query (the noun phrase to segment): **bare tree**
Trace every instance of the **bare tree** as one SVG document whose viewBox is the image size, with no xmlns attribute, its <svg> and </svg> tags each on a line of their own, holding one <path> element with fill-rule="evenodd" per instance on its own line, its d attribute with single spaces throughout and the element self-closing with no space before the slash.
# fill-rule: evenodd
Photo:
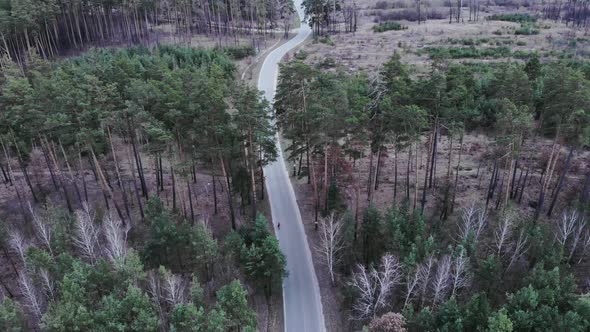
<svg viewBox="0 0 590 332">
<path fill-rule="evenodd" d="M 164 290 L 163 299 L 172 307 L 178 304 L 185 303 L 186 283 L 180 275 L 174 274 L 168 271 L 164 268 L 160 268 L 160 273 L 162 280 L 162 286 Z"/>
<path fill-rule="evenodd" d="M 554 235 L 555 239 L 563 249 L 564 252 L 569 262 L 573 257 L 581 244 L 583 246 L 582 254 L 583 256 L 589 243 L 587 243 L 590 239 L 588 239 L 588 233 L 586 223 L 583 217 L 582 218 L 577 211 L 573 210 L 571 211 L 564 211 L 561 218 L 558 221 L 555 226 L 555 230 Z"/>
<path fill-rule="evenodd" d="M 328 268 L 330 275 L 332 284 L 335 284 L 335 270 L 341 259 L 341 252 L 345 246 L 343 242 L 343 223 L 341 219 L 337 219 L 333 213 L 327 217 L 320 220 L 319 234 L 320 238 L 320 243 L 317 247 L 318 252 L 320 252 L 324 259 L 324 263 Z"/>
<path fill-rule="evenodd" d="M 424 306 L 430 282 L 432 275 L 432 271 L 434 267 L 435 261 L 434 257 L 432 255 L 420 266 L 419 273 L 419 279 L 421 283 L 421 306 Z"/>
<path fill-rule="evenodd" d="M 23 237 L 22 233 L 15 229 L 10 231 L 9 238 L 9 243 L 11 247 L 18 255 L 23 263 L 26 264 L 26 254 L 27 250 L 30 245 L 29 241 Z"/>
<path fill-rule="evenodd" d="M 433 304 L 436 305 L 443 302 L 446 298 L 448 293 L 449 284 L 449 280 L 451 276 L 451 267 L 452 263 L 449 254 L 440 259 L 437 265 L 437 269 L 435 277 L 432 285 L 433 291 Z"/>
<path fill-rule="evenodd" d="M 586 231 L 584 234 L 582 244 L 582 250 L 581 255 L 578 261 L 578 264 L 581 263 L 581 262 L 584 257 L 588 252 L 590 249 L 590 230 L 586 230 Z"/>
<path fill-rule="evenodd" d="M 360 264 L 357 267 L 357 271 L 353 273 L 352 278 L 349 284 L 354 290 L 358 292 L 358 296 L 353 306 L 353 318 L 360 320 L 374 318 L 377 314 L 388 306 L 388 301 L 396 285 L 399 284 L 401 276 L 400 272 L 401 266 L 397 258 L 391 255 L 386 255 L 381 258 L 381 263 L 378 270 L 373 267 L 369 270 Z"/>
<path fill-rule="evenodd" d="M 107 256 L 114 265 L 122 264 L 127 254 L 127 236 L 130 226 L 124 227 L 120 219 L 112 216 L 111 213 L 107 213 L 103 220 L 103 232 L 105 236 L 107 244 L 106 251 Z"/>
<path fill-rule="evenodd" d="M 452 289 L 451 294 L 455 295 L 458 290 L 462 288 L 466 287 L 470 284 L 471 280 L 470 270 L 469 265 L 469 258 L 465 254 L 465 248 L 459 248 L 459 252 L 458 256 L 454 259 L 451 273 Z"/>
<path fill-rule="evenodd" d="M 152 270 L 147 272 L 147 289 L 151 296 L 152 300 L 158 309 L 159 316 L 162 322 L 164 322 L 166 317 L 165 316 L 164 311 L 162 307 L 161 295 L 162 291 L 160 286 L 161 282 L 160 281 L 159 272 L 155 270 Z"/>
<path fill-rule="evenodd" d="M 406 295 L 404 303 L 405 308 L 416 295 L 417 289 L 420 285 L 421 270 L 423 269 L 423 265 L 419 263 L 414 272 L 409 274 L 406 278 Z"/>
<path fill-rule="evenodd" d="M 578 215 L 576 211 L 572 211 L 571 213 L 564 211 L 561 219 L 559 219 L 555 226 L 554 236 L 557 242 L 565 249 L 566 244 L 570 238 L 575 232 L 578 219 Z"/>
<path fill-rule="evenodd" d="M 39 277 L 43 285 L 45 291 L 50 300 L 54 300 L 55 298 L 55 285 L 47 269 L 43 268 L 39 268 Z"/>
<path fill-rule="evenodd" d="M 51 246 L 51 240 L 52 230 L 51 226 L 36 213 L 32 206 L 30 202 L 28 202 L 28 207 L 32 217 L 32 220 L 36 234 L 40 241 L 46 246 L 49 251 L 52 256 L 53 252 Z"/>
<path fill-rule="evenodd" d="M 474 202 L 471 205 L 463 210 L 462 217 L 459 225 L 458 236 L 459 242 L 463 242 L 471 237 L 475 242 L 477 242 L 487 224 L 487 214 L 485 209 L 477 209 Z"/>
<path fill-rule="evenodd" d="M 40 297 L 38 291 L 26 273 L 21 273 L 18 280 L 24 306 L 29 309 L 30 313 L 33 315 L 35 322 L 42 317 L 42 305 Z"/>
<path fill-rule="evenodd" d="M 503 216 L 500 220 L 498 227 L 494 233 L 494 243 L 496 254 L 500 255 L 507 250 L 507 247 L 513 232 L 514 226 L 514 222 L 515 218 L 512 214 L 508 213 Z"/>
<path fill-rule="evenodd" d="M 94 216 L 87 204 L 83 202 L 83 210 L 76 211 L 76 235 L 73 239 L 73 243 L 81 250 L 83 256 L 90 260 L 93 264 L 98 257 L 97 253 L 98 239 L 98 230 L 94 224 Z"/>
<path fill-rule="evenodd" d="M 508 270 L 511 266 L 523 256 L 528 250 L 528 234 L 527 236 L 525 232 L 526 231 L 522 230 L 521 231 L 518 238 L 514 244 L 513 247 L 512 255 L 511 255 L 509 263 L 506 269 Z"/>
</svg>

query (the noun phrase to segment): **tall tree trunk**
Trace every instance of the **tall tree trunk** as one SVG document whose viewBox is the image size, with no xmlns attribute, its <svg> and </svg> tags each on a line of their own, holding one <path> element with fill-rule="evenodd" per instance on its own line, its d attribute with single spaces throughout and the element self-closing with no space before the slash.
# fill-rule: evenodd
<svg viewBox="0 0 590 332">
<path fill-rule="evenodd" d="M 171 173 L 172 190 L 173 202 L 173 210 L 176 210 L 177 208 L 176 189 L 176 184 L 174 170 L 172 166 L 170 167 Z"/>
<path fill-rule="evenodd" d="M 324 214 L 326 214 L 327 216 L 328 210 L 328 160 L 329 146 L 327 143 L 325 147 L 324 160 L 324 182 L 323 186 L 324 206 Z"/>
<path fill-rule="evenodd" d="M 217 197 L 216 182 L 216 178 L 214 174 L 213 173 L 212 178 L 213 193 L 214 203 L 214 214 L 217 215 L 218 211 Z"/>
<path fill-rule="evenodd" d="M 436 160 L 437 143 L 438 139 L 437 140 L 438 134 L 438 117 L 435 121 L 434 133 L 433 140 L 432 144 L 433 144 L 432 150 L 430 170 L 429 188 L 432 188 L 433 184 L 433 179 L 435 175 L 434 171 Z"/>
<path fill-rule="evenodd" d="M 367 182 L 367 201 L 370 202 L 371 202 L 372 191 L 373 169 L 373 153 L 371 149 L 369 152 L 370 153 L 369 168 L 369 173 Z"/>
<path fill-rule="evenodd" d="M 132 146 L 133 151 L 136 163 L 137 170 L 141 185 L 142 193 L 145 198 L 148 199 L 148 191 L 145 179 L 141 157 L 136 145 L 136 137 L 134 129 L 132 128 L 131 121 L 129 116 L 127 116 L 127 124 Z"/>
<path fill-rule="evenodd" d="M 521 204 L 522 199 L 523 195 L 524 192 L 527 184 L 528 174 L 529 176 L 530 167 L 527 167 L 527 168 L 524 179 L 522 185 L 522 186 L 519 193 L 518 200 L 518 204 Z"/>
<path fill-rule="evenodd" d="M 192 194 L 191 185 L 189 181 L 187 181 L 187 186 L 188 194 L 190 209 L 191 220 L 191 224 L 194 224 L 195 218 L 193 205 L 193 201 Z"/>
<path fill-rule="evenodd" d="M 590 196 L 590 173 L 588 173 L 587 177 L 586 175 L 586 180 L 583 188 L 580 195 L 580 205 L 584 206 L 587 203 Z"/>
<path fill-rule="evenodd" d="M 398 183 L 398 154 L 397 147 L 394 146 L 394 185 L 393 202 L 394 206 L 396 204 L 396 200 Z"/>
<path fill-rule="evenodd" d="M 237 229 L 234 211 L 233 206 L 233 202 L 231 190 L 231 185 L 229 175 L 227 174 L 225 164 L 223 159 L 220 152 L 219 152 L 218 156 L 223 176 L 225 179 L 227 192 L 228 202 L 228 206 L 230 211 L 230 215 L 232 227 L 233 231 Z"/>
<path fill-rule="evenodd" d="M 542 182 L 538 200 L 533 220 L 534 220 L 535 224 L 539 217 L 542 210 L 543 205 L 545 196 L 545 192 L 550 181 L 550 175 L 552 172 L 552 166 L 553 162 L 557 160 L 557 156 L 555 154 L 559 155 L 559 146 L 556 153 L 557 138 L 556 134 L 549 158 L 545 169 L 544 174 L 547 174 Z"/>
<path fill-rule="evenodd" d="M 456 170 L 455 178 L 455 182 L 453 186 L 453 191 L 451 203 L 451 209 L 450 207 L 451 214 L 454 210 L 455 201 L 456 197 L 456 194 L 458 186 L 459 173 L 462 155 L 463 149 L 463 144 L 464 134 L 465 133 L 461 132 L 460 141 L 460 146 L 457 163 Z"/>
<path fill-rule="evenodd" d="M 409 179 L 411 170 L 412 156 L 412 148 L 411 143 L 408 148 L 408 159 L 407 163 L 406 180 L 406 198 L 408 205 L 410 202 L 410 183 Z"/>
<path fill-rule="evenodd" d="M 377 157 L 376 169 L 375 174 L 375 183 L 374 190 L 377 191 L 379 184 L 379 177 L 381 166 L 380 168 L 381 163 L 382 151 L 382 147 L 381 144 L 378 148 Z"/>
<path fill-rule="evenodd" d="M 574 148 L 572 147 L 569 152 L 566 162 L 565 167 L 560 177 L 559 182 L 552 200 L 547 213 L 547 216 L 550 217 L 552 213 L 558 198 L 559 194 L 562 189 L 566 177 L 571 165 L 571 160 L 573 156 L 574 152 Z"/>
</svg>

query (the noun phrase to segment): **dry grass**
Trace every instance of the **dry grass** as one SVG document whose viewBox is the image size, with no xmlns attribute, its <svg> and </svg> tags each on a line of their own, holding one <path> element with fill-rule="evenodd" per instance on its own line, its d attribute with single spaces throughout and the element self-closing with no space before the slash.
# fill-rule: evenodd
<svg viewBox="0 0 590 332">
<path fill-rule="evenodd" d="M 317 42 L 309 42 L 304 49 L 309 55 L 306 62 L 315 64 L 329 57 L 334 59 L 344 69 L 350 71 L 364 71 L 372 73 L 395 52 L 400 52 L 406 62 L 417 65 L 424 65 L 431 62 L 427 55 L 417 56 L 416 51 L 429 47 L 450 47 L 449 39 L 488 39 L 490 42 L 479 47 L 496 47 L 495 42 L 502 43 L 503 40 L 511 40 L 513 44 L 507 45 L 514 51 L 530 52 L 535 51 L 545 58 L 556 58 L 565 51 L 580 58 L 590 54 L 590 41 L 586 41 L 586 32 L 569 28 L 564 24 L 543 20 L 538 21 L 539 34 L 526 36 L 515 35 L 513 31 L 521 26 L 517 23 L 485 20 L 485 16 L 501 13 L 531 12 L 528 8 L 491 7 L 487 10 L 482 9 L 480 21 L 468 22 L 468 8 L 463 9 L 464 22 L 449 24 L 448 19 L 430 20 L 421 24 L 415 22 L 399 21 L 409 29 L 400 31 L 389 31 L 375 34 L 372 29 L 378 19 L 376 15 L 379 11 L 374 9 L 377 1 L 372 0 L 361 3 L 358 30 L 355 34 L 338 34 L 331 36 L 334 46 Z M 447 14 L 448 9 L 432 6 L 431 10 L 436 10 Z M 506 59 L 482 59 L 486 61 L 501 61 Z M 571 46 L 571 41 L 577 39 L 576 47 Z M 453 45 L 457 47 L 465 47 L 461 45 Z"/>
</svg>

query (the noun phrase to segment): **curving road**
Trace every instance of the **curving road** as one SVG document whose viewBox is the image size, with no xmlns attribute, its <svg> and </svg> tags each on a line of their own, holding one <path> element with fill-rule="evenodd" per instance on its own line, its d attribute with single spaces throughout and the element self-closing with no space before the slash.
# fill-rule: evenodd
<svg viewBox="0 0 590 332">
<path fill-rule="evenodd" d="M 277 137 L 277 143 L 278 157 L 276 161 L 265 167 L 266 183 L 271 209 L 272 217 L 282 252 L 286 255 L 288 275 L 283 284 L 283 291 L 285 331 L 294 332 L 325 332 L 325 325 L 318 283 L 313 264 L 310 249 L 308 244 L 296 198 L 286 167 L 280 142 Z M 257 86 L 263 92 L 267 100 L 272 101 L 274 98 L 278 74 L 278 64 L 285 54 L 303 42 L 312 33 L 308 24 L 302 23 L 297 35 L 270 53 L 265 59 L 261 68 Z M 294 0 L 299 17 L 303 20 L 302 0 Z M 278 222 L 282 223 L 279 231 L 275 226 Z"/>
</svg>

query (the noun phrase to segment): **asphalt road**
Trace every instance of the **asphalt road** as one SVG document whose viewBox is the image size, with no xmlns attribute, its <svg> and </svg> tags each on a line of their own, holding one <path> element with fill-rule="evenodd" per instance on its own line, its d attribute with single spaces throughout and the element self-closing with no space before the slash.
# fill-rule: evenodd
<svg viewBox="0 0 590 332">
<path fill-rule="evenodd" d="M 303 226 L 295 194 L 286 167 L 280 142 L 277 137 L 277 143 L 278 156 L 277 161 L 265 167 L 266 185 L 271 208 L 272 218 L 279 241 L 282 252 L 286 255 L 288 275 L 283 284 L 285 331 L 294 332 L 325 332 L 325 325 L 318 283 L 313 264 L 311 253 Z M 266 99 L 270 101 L 274 99 L 278 73 L 278 64 L 284 55 L 301 43 L 311 34 L 311 30 L 307 24 L 302 23 L 297 35 L 270 53 L 265 59 L 261 68 L 257 87 L 264 92 Z M 301 0 L 294 1 L 299 16 L 303 18 L 303 11 L 301 7 Z M 277 230 L 277 225 L 280 221 L 281 228 Z"/>
</svg>

